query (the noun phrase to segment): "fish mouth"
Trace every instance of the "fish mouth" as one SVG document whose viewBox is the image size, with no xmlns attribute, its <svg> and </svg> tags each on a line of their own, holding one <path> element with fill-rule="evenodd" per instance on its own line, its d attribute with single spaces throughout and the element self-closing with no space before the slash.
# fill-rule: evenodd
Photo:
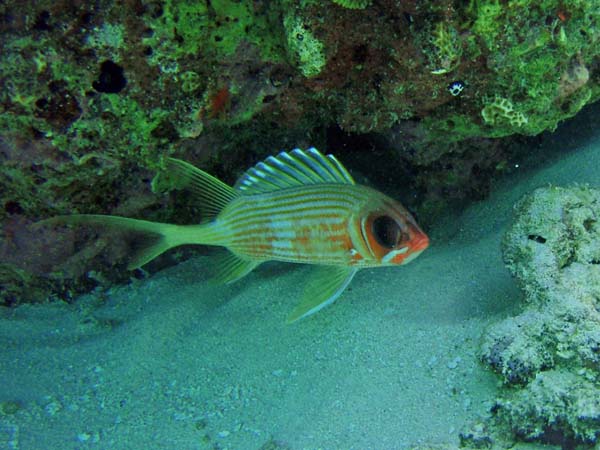
<svg viewBox="0 0 600 450">
<path fill-rule="evenodd" d="M 419 250 L 414 250 L 409 253 L 402 261 L 401 264 L 404 265 L 412 261 L 418 257 L 424 250 L 424 248 L 423 248 Z"/>
<path fill-rule="evenodd" d="M 419 253 L 426 249 L 429 245 L 429 240 L 428 236 L 424 234 L 420 234 L 420 235 L 415 236 L 413 241 L 411 244 L 411 253 L 415 253 L 417 252 Z"/>
<path fill-rule="evenodd" d="M 424 233 L 420 233 L 412 238 L 409 245 L 398 250 L 393 251 L 387 254 L 381 261 L 385 264 L 393 263 L 392 264 L 404 265 L 416 259 L 429 245 L 429 239 Z"/>
</svg>

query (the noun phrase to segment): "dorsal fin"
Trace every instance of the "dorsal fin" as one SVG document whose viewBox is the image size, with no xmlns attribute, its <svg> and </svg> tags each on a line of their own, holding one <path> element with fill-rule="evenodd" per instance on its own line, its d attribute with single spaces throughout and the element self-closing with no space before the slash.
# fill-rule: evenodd
<svg viewBox="0 0 600 450">
<path fill-rule="evenodd" d="M 234 189 L 244 194 L 256 194 L 312 184 L 355 184 L 353 178 L 339 161 L 332 155 L 323 155 L 314 147 L 307 150 L 295 149 L 290 152 L 281 152 L 276 157 L 272 156 L 254 166 L 244 173 L 236 183 Z"/>
<path fill-rule="evenodd" d="M 208 219 L 214 217 L 232 200 L 240 194 L 235 190 L 215 177 L 197 168 L 191 164 L 179 159 L 169 157 L 166 161 L 166 167 L 173 179 L 176 188 L 183 189 L 188 189 L 201 201 L 199 206 L 203 215 L 203 219 Z"/>
</svg>

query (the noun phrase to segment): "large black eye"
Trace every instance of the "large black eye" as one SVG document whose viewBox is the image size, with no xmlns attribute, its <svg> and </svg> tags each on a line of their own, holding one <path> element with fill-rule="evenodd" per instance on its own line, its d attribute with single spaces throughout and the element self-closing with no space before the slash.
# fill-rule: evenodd
<svg viewBox="0 0 600 450">
<path fill-rule="evenodd" d="M 394 248 L 400 240 L 402 232 L 400 227 L 395 220 L 388 216 L 379 216 L 372 221 L 372 232 L 377 242 L 382 246 L 388 248 Z"/>
</svg>

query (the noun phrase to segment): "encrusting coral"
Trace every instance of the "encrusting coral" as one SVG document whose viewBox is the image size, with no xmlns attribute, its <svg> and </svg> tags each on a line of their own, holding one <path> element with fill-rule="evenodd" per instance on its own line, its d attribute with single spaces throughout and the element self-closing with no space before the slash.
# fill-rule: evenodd
<svg viewBox="0 0 600 450">
<path fill-rule="evenodd" d="M 522 112 L 515 110 L 513 103 L 508 99 L 496 96 L 493 100 L 487 103 L 481 111 L 482 116 L 485 122 L 490 125 L 509 125 L 512 127 L 517 128 L 521 127 L 527 123 L 527 119 Z"/>
<path fill-rule="evenodd" d="M 525 292 L 526 308 L 520 315 L 506 319 L 491 328 L 484 340 L 481 359 L 502 376 L 507 389 L 492 409 L 496 424 L 509 429 L 516 436 L 526 440 L 536 439 L 553 442 L 594 443 L 600 439 L 600 315 L 600 190 L 582 186 L 568 188 L 556 187 L 540 188 L 520 201 L 516 207 L 516 218 L 503 243 L 505 261 Z"/>
</svg>

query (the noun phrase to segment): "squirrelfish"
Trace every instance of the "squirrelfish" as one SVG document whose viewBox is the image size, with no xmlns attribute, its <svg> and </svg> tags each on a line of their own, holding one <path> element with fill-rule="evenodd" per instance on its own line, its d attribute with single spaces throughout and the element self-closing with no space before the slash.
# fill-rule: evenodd
<svg viewBox="0 0 600 450">
<path fill-rule="evenodd" d="M 218 263 L 218 282 L 230 283 L 243 277 L 263 262 L 272 260 L 315 265 L 315 272 L 306 283 L 302 300 L 287 319 L 292 322 L 309 315 L 334 302 L 361 268 L 402 265 L 413 260 L 427 248 L 429 241 L 412 216 L 400 203 L 372 188 L 357 184 L 341 163 L 332 155 L 324 155 L 314 148 L 303 151 L 299 149 L 269 157 L 244 173 L 233 187 L 182 160 L 168 157 L 167 170 L 180 187 L 187 188 L 201 200 L 203 222 L 193 225 L 178 225 L 104 215 L 75 215 L 54 217 L 46 222 L 103 225 L 154 235 L 156 239 L 133 255 L 128 268 L 133 269 L 142 266 L 170 248 L 186 244 L 198 244 L 224 247 L 229 250 Z"/>
</svg>

